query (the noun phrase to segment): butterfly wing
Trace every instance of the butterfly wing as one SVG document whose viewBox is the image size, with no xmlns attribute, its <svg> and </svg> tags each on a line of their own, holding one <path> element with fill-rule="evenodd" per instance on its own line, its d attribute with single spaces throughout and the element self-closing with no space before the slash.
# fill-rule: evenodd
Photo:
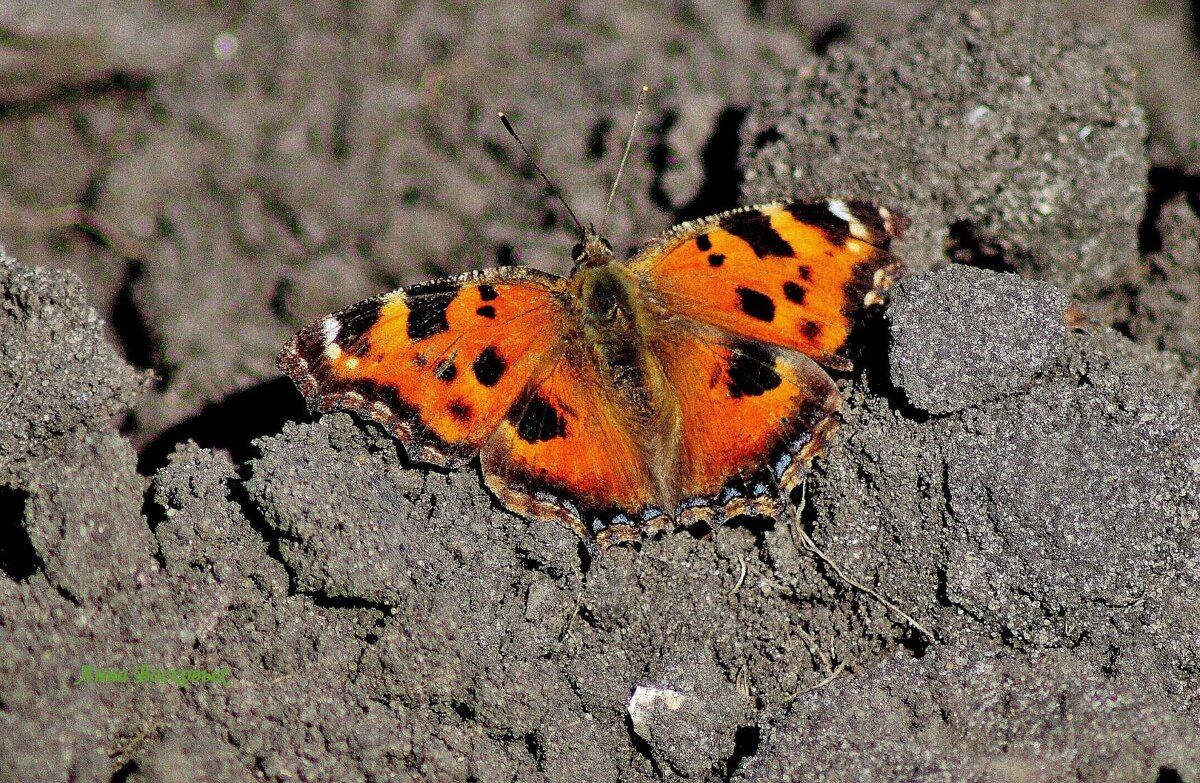
<svg viewBox="0 0 1200 783">
<path fill-rule="evenodd" d="M 803 474 L 803 470 L 836 429 L 840 395 L 834 382 L 810 357 L 792 349 L 727 336 L 701 324 L 677 318 L 665 327 L 656 352 L 675 399 L 680 424 L 676 482 L 679 501 L 676 516 L 681 525 L 703 520 L 716 524 L 739 514 L 777 514 L 781 491 L 789 491 Z"/>
<path fill-rule="evenodd" d="M 458 466 L 474 455 L 510 412 L 531 377 L 553 361 L 561 346 L 565 320 L 562 298 L 565 279 L 527 268 L 501 268 L 415 285 L 363 301 L 313 323 L 296 334 L 282 349 L 276 365 L 296 383 L 313 411 L 347 410 L 379 423 L 401 440 L 412 459 L 441 466 Z"/>
<path fill-rule="evenodd" d="M 798 350 L 833 369 L 848 370 L 850 335 L 864 308 L 881 301 L 903 265 L 886 250 L 891 239 L 901 235 L 908 221 L 901 216 L 865 202 L 832 200 L 777 203 L 745 208 L 677 226 L 642 248 L 629 263 L 645 284 L 668 310 L 742 338 Z"/>
<path fill-rule="evenodd" d="M 634 527 L 655 518 L 667 520 L 655 506 L 657 496 L 654 473 L 647 462 L 643 429 L 629 418 L 627 409 L 619 403 L 610 379 L 603 377 L 580 341 L 569 341 L 563 353 L 546 374 L 531 379 L 513 412 L 500 425 L 480 453 L 485 483 L 510 509 L 534 518 L 554 520 L 571 528 L 584 538 L 597 537 L 602 546 L 635 536 Z M 597 521 L 608 530 L 598 536 Z"/>
</svg>

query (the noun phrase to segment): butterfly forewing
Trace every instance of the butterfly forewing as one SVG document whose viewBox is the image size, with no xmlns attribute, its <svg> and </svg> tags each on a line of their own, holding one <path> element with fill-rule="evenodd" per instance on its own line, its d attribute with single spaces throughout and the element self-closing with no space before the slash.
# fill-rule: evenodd
<svg viewBox="0 0 1200 783">
<path fill-rule="evenodd" d="M 797 349 L 832 369 L 849 369 L 849 338 L 862 309 L 882 299 L 902 264 L 886 250 L 891 238 L 901 235 L 907 220 L 862 201 L 793 202 L 750 207 L 678 226 L 643 248 L 630 263 L 670 312 L 700 321 L 742 338 Z"/>
<path fill-rule="evenodd" d="M 404 443 L 412 459 L 450 467 L 472 457 L 508 414 L 533 375 L 550 363 L 559 349 L 564 320 L 561 296 L 564 279 L 525 268 L 502 268 L 414 286 L 364 301 L 309 325 L 286 344 L 276 364 L 296 382 L 313 410 L 349 410 L 384 425 Z"/>
</svg>

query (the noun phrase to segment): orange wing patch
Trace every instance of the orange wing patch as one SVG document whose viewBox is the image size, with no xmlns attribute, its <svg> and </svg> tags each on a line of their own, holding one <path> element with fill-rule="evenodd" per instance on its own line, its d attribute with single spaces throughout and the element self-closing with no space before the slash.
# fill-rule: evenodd
<svg viewBox="0 0 1200 783">
<path fill-rule="evenodd" d="M 863 308 L 882 301 L 894 278 L 900 274 L 903 265 L 886 250 L 891 238 L 901 235 L 907 222 L 904 218 L 860 201 L 822 202 L 795 202 L 746 208 L 678 226 L 647 246 L 629 263 L 669 310 L 741 337 L 799 350 L 833 369 L 848 370 L 851 366 L 848 352 L 850 335 Z"/>
<path fill-rule="evenodd" d="M 410 287 L 361 302 L 308 326 L 285 344 L 276 364 L 296 382 L 313 410 L 347 409 L 381 424 L 402 440 L 413 459 L 442 466 L 455 466 L 469 459 L 498 426 L 535 371 L 552 360 L 562 332 L 561 278 L 527 269 L 508 268 Z"/>
<path fill-rule="evenodd" d="M 482 451 L 480 458 L 486 484 L 510 509 L 536 518 L 552 519 L 570 527 L 587 539 L 596 534 L 589 523 L 597 519 L 609 521 L 625 512 L 642 521 L 662 514 L 654 509 L 655 479 L 646 463 L 637 428 L 607 394 L 610 385 L 596 375 L 594 367 L 576 350 L 568 350 L 545 377 L 532 380 Z M 612 529 L 605 537 L 610 542 L 618 529 Z"/>
<path fill-rule="evenodd" d="M 681 330 L 658 351 L 668 378 L 677 395 L 681 434 L 679 492 L 681 501 L 676 515 L 684 525 L 701 518 L 715 524 L 742 513 L 768 513 L 776 510 L 781 489 L 788 492 L 807 465 L 836 429 L 840 395 L 832 379 L 808 357 L 792 350 L 746 341 L 713 342 L 710 336 Z"/>
</svg>

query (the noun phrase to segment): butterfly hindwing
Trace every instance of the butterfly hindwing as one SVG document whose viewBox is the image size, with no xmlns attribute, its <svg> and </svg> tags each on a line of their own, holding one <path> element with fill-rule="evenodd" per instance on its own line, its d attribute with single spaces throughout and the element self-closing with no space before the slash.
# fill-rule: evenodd
<svg viewBox="0 0 1200 783">
<path fill-rule="evenodd" d="M 746 339 L 797 349 L 832 369 L 849 370 L 849 337 L 863 309 L 882 300 L 902 264 L 886 250 L 891 239 L 901 235 L 908 221 L 901 216 L 861 201 L 831 200 L 778 203 L 746 208 L 679 225 L 642 248 L 630 263 L 669 310 Z"/>
<path fill-rule="evenodd" d="M 841 397 L 832 379 L 811 359 L 798 351 L 757 342 L 717 336 L 710 330 L 680 320 L 680 328 L 670 328 L 659 354 L 666 377 L 674 390 L 679 419 L 678 516 L 681 525 L 698 519 L 718 523 L 738 514 L 775 512 L 781 492 L 789 489 L 835 429 Z"/>
<path fill-rule="evenodd" d="M 411 458 L 440 466 L 457 466 L 472 457 L 503 421 L 532 376 L 552 359 L 563 329 L 562 278 L 525 268 L 500 268 L 412 286 L 363 301 L 309 325 L 285 344 L 276 365 L 296 382 L 312 410 L 349 410 L 383 425 L 403 442 Z"/>
<path fill-rule="evenodd" d="M 531 379 L 522 396 L 482 450 L 481 463 L 486 485 L 512 510 L 538 518 L 555 520 L 572 528 L 587 539 L 595 535 L 593 521 L 621 516 L 624 511 L 636 518 L 651 510 L 655 500 L 655 479 L 645 457 L 644 434 L 615 401 L 610 382 L 600 376 L 581 345 L 568 346 L 547 374 Z"/>
</svg>

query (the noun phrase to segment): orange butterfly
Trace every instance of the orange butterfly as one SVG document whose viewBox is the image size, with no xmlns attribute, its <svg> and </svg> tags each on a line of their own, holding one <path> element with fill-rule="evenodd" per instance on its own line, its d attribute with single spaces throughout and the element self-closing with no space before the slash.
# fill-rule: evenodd
<svg viewBox="0 0 1200 783">
<path fill-rule="evenodd" d="M 566 279 L 530 268 L 497 268 L 411 286 L 366 300 L 310 324 L 285 344 L 276 365 L 295 382 L 314 411 L 350 410 L 389 429 L 417 462 L 456 468 L 479 453 L 484 482 L 509 509 L 529 517 L 558 521 L 603 547 L 676 525 L 715 524 L 744 513 L 778 513 L 779 503 L 837 427 L 841 395 L 820 366 L 849 370 L 848 341 L 864 310 L 882 301 L 903 265 L 886 247 L 908 225 L 905 217 L 861 201 L 828 200 L 775 203 L 739 209 L 676 226 L 643 246 L 627 261 L 615 259 L 610 243 L 589 227 L 572 253 L 574 268 Z"/>
</svg>

